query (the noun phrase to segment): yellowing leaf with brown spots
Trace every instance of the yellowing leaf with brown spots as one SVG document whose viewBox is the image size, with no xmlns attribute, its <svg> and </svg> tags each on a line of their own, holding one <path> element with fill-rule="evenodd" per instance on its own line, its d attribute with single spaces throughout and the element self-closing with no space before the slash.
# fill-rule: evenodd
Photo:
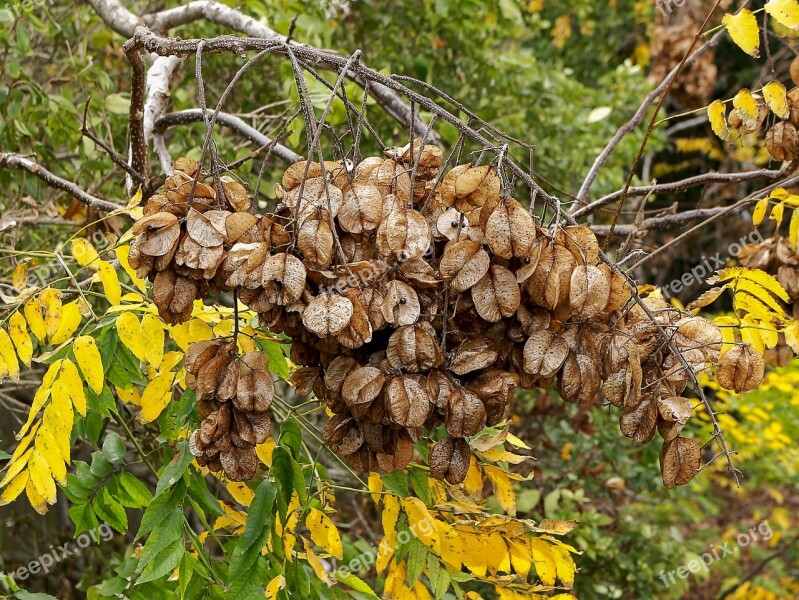
<svg viewBox="0 0 799 600">
<path fill-rule="evenodd" d="M 726 119 L 726 110 L 725 106 L 721 100 L 716 100 L 708 106 L 707 110 L 709 121 L 714 132 L 720 139 L 725 140 L 729 139 L 730 134 Z"/>
<path fill-rule="evenodd" d="M 305 522 L 310 534 L 312 541 L 318 546 L 322 548 L 332 556 L 339 559 L 343 559 L 343 549 L 341 537 L 337 529 L 329 517 L 316 508 L 311 508 Z"/>
<path fill-rule="evenodd" d="M 402 506 L 408 518 L 408 522 L 412 531 L 419 540 L 428 547 L 435 549 L 439 548 L 440 540 L 438 533 L 433 522 L 434 520 L 427 508 L 422 501 L 417 498 L 411 497 L 402 499 Z"/>
<path fill-rule="evenodd" d="M 779 24 L 794 30 L 799 29 L 799 2 L 796 0 L 769 0 L 765 6 L 766 12 L 776 20 Z"/>
<path fill-rule="evenodd" d="M 96 394 L 100 394 L 103 388 L 104 374 L 102 360 L 95 341 L 91 336 L 81 336 L 76 339 L 73 345 L 73 352 L 85 380 L 89 386 Z"/>
<path fill-rule="evenodd" d="M 557 573 L 557 568 L 556 559 L 551 545 L 538 538 L 532 538 L 530 541 L 530 547 L 533 563 L 539 578 L 544 585 L 554 586 Z"/>
<path fill-rule="evenodd" d="M 383 488 L 381 476 L 375 472 L 370 472 L 368 479 L 368 486 L 370 493 L 372 499 L 375 504 L 378 504 L 380 499 Z"/>
<path fill-rule="evenodd" d="M 175 374 L 170 372 L 166 372 L 159 375 L 149 382 L 143 393 L 141 401 L 142 409 L 137 419 L 143 423 L 151 422 L 157 418 L 170 402 L 172 398 L 172 387 L 174 380 Z"/>
<path fill-rule="evenodd" d="M 44 306 L 39 298 L 32 298 L 24 305 L 24 314 L 31 331 L 40 343 L 44 343 L 46 336 L 46 328 L 45 321 L 43 316 Z"/>
<path fill-rule="evenodd" d="M 751 10 L 745 8 L 735 15 L 729 14 L 725 14 L 722 21 L 734 43 L 740 47 L 746 53 L 756 58 L 759 57 L 760 35 L 757 20 Z"/>
<path fill-rule="evenodd" d="M 11 279 L 13 287 L 20 292 L 25 290 L 27 286 L 28 266 L 28 262 L 22 262 L 15 267 Z"/>
<path fill-rule="evenodd" d="M 759 112 L 758 100 L 756 99 L 747 88 L 742 88 L 736 95 L 733 100 L 733 105 L 737 110 L 745 126 L 750 129 L 754 129 L 757 127 Z"/>
<path fill-rule="evenodd" d="M 63 360 L 61 373 L 59 379 L 68 391 L 74 407 L 81 416 L 85 416 L 87 407 L 85 391 L 76 366 L 69 358 Z"/>
<path fill-rule="evenodd" d="M 42 427 L 37 434 L 35 444 L 36 451 L 45 461 L 54 479 L 62 485 L 66 485 L 66 465 L 63 459 L 55 439 L 48 429 Z"/>
<path fill-rule="evenodd" d="M 780 82 L 775 80 L 765 85 L 762 90 L 765 102 L 772 112 L 780 118 L 785 119 L 789 117 L 790 113 L 787 100 L 787 94 L 785 86 Z"/>
<path fill-rule="evenodd" d="M 92 244 L 84 238 L 75 238 L 71 244 L 71 251 L 72 255 L 81 267 L 85 267 L 99 258 L 98 254 Z"/>
<path fill-rule="evenodd" d="M 9 333 L 15 347 L 20 360 L 26 365 L 30 366 L 32 355 L 32 340 L 27 330 L 27 324 L 23 315 L 19 312 L 15 312 L 9 319 Z"/>
<path fill-rule="evenodd" d="M 754 226 L 760 225 L 765 217 L 769 204 L 769 198 L 763 198 L 757 202 L 752 217 Z"/>
<path fill-rule="evenodd" d="M 120 340 L 133 354 L 137 358 L 142 361 L 146 361 L 146 352 L 145 343 L 142 336 L 141 326 L 139 320 L 132 311 L 128 311 L 121 314 L 116 322 L 116 328 Z"/>
<path fill-rule="evenodd" d="M 36 392 L 33 399 L 27 420 L 20 430 L 16 435 L 17 440 L 22 439 L 28 431 L 36 416 L 50 396 L 52 384 L 59 373 L 61 369 L 62 360 L 58 360 L 51 364 L 48 370 L 44 375 L 42 383 Z"/>
<path fill-rule="evenodd" d="M 307 540 L 302 539 L 305 548 L 306 558 L 309 564 L 319 580 L 329 586 L 333 586 L 335 582 L 327 572 L 324 566 L 311 548 Z"/>
<path fill-rule="evenodd" d="M 146 360 L 152 367 L 160 367 L 164 353 L 164 349 L 165 335 L 163 323 L 159 318 L 151 314 L 145 314 L 142 318 L 140 326 L 142 342 L 144 346 Z"/>
<path fill-rule="evenodd" d="M 105 295 L 109 302 L 113 305 L 118 305 L 121 301 L 121 287 L 116 270 L 108 261 L 100 261 L 98 265 L 98 276 L 102 284 Z"/>
<path fill-rule="evenodd" d="M 29 477 L 25 487 L 26 494 L 31 505 L 38 514 L 43 515 L 49 512 L 45 498 L 39 493 L 30 477 Z"/>
<path fill-rule="evenodd" d="M 511 481 L 507 473 L 496 467 L 489 465 L 484 465 L 484 472 L 491 482 L 494 489 L 494 496 L 501 507 L 511 516 L 515 516 L 516 512 L 516 500 Z"/>
<path fill-rule="evenodd" d="M 80 308 L 77 301 L 62 306 L 62 317 L 58 328 L 51 338 L 50 343 L 54 345 L 59 345 L 70 339 L 77 329 L 82 319 Z"/>
<path fill-rule="evenodd" d="M 35 488 L 48 504 L 54 504 L 56 500 L 56 486 L 50 469 L 45 458 L 35 448 L 28 462 L 29 477 Z"/>
<path fill-rule="evenodd" d="M 4 364 L 5 368 L 0 367 L 0 381 L 6 373 L 13 381 L 19 381 L 19 373 L 20 371 L 18 359 L 10 336 L 4 329 L 0 328 L 0 365 Z"/>
<path fill-rule="evenodd" d="M 117 260 L 139 290 L 146 294 L 146 281 L 138 276 L 135 271 L 130 265 L 128 259 L 130 247 L 126 245 L 125 246 L 121 246 L 115 249 Z"/>
<path fill-rule="evenodd" d="M 14 501 L 24 490 L 29 476 L 27 471 L 19 474 L 12 480 L 10 482 L 0 494 L 0 506 L 4 506 Z"/>
<path fill-rule="evenodd" d="M 59 290 L 52 288 L 48 288 L 43 290 L 40 296 L 41 301 L 44 307 L 44 320 L 47 336 L 52 337 L 57 331 L 61 321 L 62 315 L 62 303 L 61 299 L 62 295 Z"/>
</svg>

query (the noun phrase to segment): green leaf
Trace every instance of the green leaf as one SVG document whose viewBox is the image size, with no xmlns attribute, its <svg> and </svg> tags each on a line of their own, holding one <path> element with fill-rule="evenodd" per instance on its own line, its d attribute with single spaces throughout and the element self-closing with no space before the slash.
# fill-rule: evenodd
<svg viewBox="0 0 799 600">
<path fill-rule="evenodd" d="M 249 576 L 249 572 L 255 563 L 271 532 L 273 517 L 273 509 L 277 491 L 274 484 L 268 480 L 264 480 L 257 488 L 249 509 L 245 529 L 238 544 L 234 550 L 230 562 L 230 581 Z"/>
<path fill-rule="evenodd" d="M 410 493 L 408 486 L 408 482 L 406 474 L 401 469 L 382 476 L 382 482 L 386 489 L 403 498 L 408 497 Z"/>
<path fill-rule="evenodd" d="M 115 432 L 112 431 L 107 434 L 103 443 L 102 450 L 104 457 L 113 465 L 123 464 L 127 450 L 123 438 Z"/>
<path fill-rule="evenodd" d="M 106 376 L 115 386 L 127 391 L 132 388 L 132 381 L 130 376 L 123 366 L 117 360 L 113 360 L 106 373 Z"/>
<path fill-rule="evenodd" d="M 290 418 L 281 424 L 279 444 L 291 450 L 291 454 L 296 460 L 300 455 L 302 444 L 302 436 L 299 424 L 294 420 Z"/>
<path fill-rule="evenodd" d="M 140 584 L 159 579 L 169 574 L 180 564 L 181 560 L 185 553 L 185 548 L 183 538 L 171 542 L 150 562 L 143 569 L 137 581 Z"/>
<path fill-rule="evenodd" d="M 152 501 L 153 497 L 146 485 L 130 473 L 126 472 L 121 472 L 116 479 L 118 485 L 121 503 L 132 508 L 138 508 L 146 506 Z"/>
<path fill-rule="evenodd" d="M 412 467 L 408 469 L 408 474 L 416 496 L 424 502 L 426 506 L 431 506 L 433 502 L 428 480 L 427 474 L 420 469 Z"/>
<path fill-rule="evenodd" d="M 126 533 L 128 526 L 128 521 L 124 508 L 116 499 L 111 496 L 107 487 L 104 487 L 94 498 L 92 502 L 92 507 L 99 518 L 120 533 Z"/>
<path fill-rule="evenodd" d="M 137 539 L 152 531 L 177 507 L 182 503 L 186 493 L 187 487 L 184 481 L 180 481 L 177 485 L 168 492 L 153 499 L 143 514 L 139 530 L 134 538 Z"/>
<path fill-rule="evenodd" d="M 273 454 L 273 460 L 272 471 L 275 477 L 275 481 L 279 484 L 282 496 L 286 504 L 290 503 L 293 490 L 297 491 L 300 501 L 303 505 L 307 505 L 307 492 L 304 478 L 301 467 L 288 453 L 283 447 L 277 447 Z"/>
<path fill-rule="evenodd" d="M 76 504 L 69 508 L 68 513 L 75 526 L 74 538 L 84 532 L 96 529 L 99 525 L 96 515 L 90 504 L 84 503 L 82 504 Z"/>
<path fill-rule="evenodd" d="M 206 480 L 197 473 L 192 472 L 185 478 L 188 483 L 188 492 L 190 497 L 207 513 L 217 516 L 221 516 L 224 512 L 218 498 L 212 494 L 208 487 Z"/>
<path fill-rule="evenodd" d="M 374 591 L 370 588 L 368 584 L 353 574 L 348 572 L 342 572 L 342 570 L 336 570 L 334 573 L 335 578 L 340 582 L 358 592 L 365 594 L 371 598 L 378 598 Z"/>
<path fill-rule="evenodd" d="M 269 358 L 269 367 L 270 371 L 287 382 L 290 378 L 288 363 L 281 344 L 277 342 L 269 340 L 259 340 L 259 344 Z"/>
<path fill-rule="evenodd" d="M 109 388 L 105 385 L 100 395 L 95 394 L 89 387 L 85 388 L 87 394 L 89 413 L 96 413 L 103 417 L 110 418 L 112 414 L 116 409 L 116 402 Z"/>
<path fill-rule="evenodd" d="M 137 572 L 142 572 L 166 547 L 178 540 L 183 547 L 183 531 L 184 517 L 181 508 L 175 508 L 170 512 L 152 532 L 145 544 L 140 554 Z"/>
<path fill-rule="evenodd" d="M 419 539 L 413 538 L 409 544 L 407 564 L 407 579 L 409 587 L 412 587 L 414 583 L 421 575 L 424 569 L 427 557 L 427 547 L 422 544 Z"/>
<path fill-rule="evenodd" d="M 173 486 L 182 478 L 193 458 L 188 448 L 188 440 L 184 440 L 177 446 L 177 451 L 170 462 L 164 469 L 161 474 L 157 483 L 155 497 L 157 497 L 165 490 Z"/>
</svg>

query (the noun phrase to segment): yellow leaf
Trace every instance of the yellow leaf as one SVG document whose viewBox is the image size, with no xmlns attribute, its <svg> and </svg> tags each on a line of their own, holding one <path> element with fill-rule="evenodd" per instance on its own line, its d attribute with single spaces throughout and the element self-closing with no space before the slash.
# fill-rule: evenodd
<svg viewBox="0 0 799 600">
<path fill-rule="evenodd" d="M 136 206 L 141 202 L 142 198 L 142 189 L 140 185 L 134 195 L 130 198 L 126 208 L 130 209 Z"/>
<path fill-rule="evenodd" d="M 9 465 L 12 465 L 18 461 L 29 447 L 33 441 L 34 437 L 38 430 L 40 423 L 36 423 L 24 437 L 20 441 L 17 447 L 12 454 L 11 458 L 9 460 Z M 1 488 L 9 478 L 6 473 L 6 477 L 0 484 Z"/>
<path fill-rule="evenodd" d="M 63 360 L 62 371 L 59 378 L 67 390 L 72 401 L 73 406 L 81 416 L 86 416 L 87 405 L 85 392 L 76 365 L 68 358 Z"/>
<path fill-rule="evenodd" d="M 121 246 L 115 249 L 116 256 L 120 264 L 137 288 L 146 294 L 146 281 L 138 276 L 135 270 L 130 266 L 128 258 L 130 249 L 126 244 L 125 246 Z"/>
<path fill-rule="evenodd" d="M 227 490 L 238 503 L 244 506 L 250 506 L 251 503 L 254 497 L 254 493 L 244 482 L 231 482 L 226 483 Z"/>
<path fill-rule="evenodd" d="M 753 223 L 755 227 L 759 226 L 762 222 L 766 214 L 769 204 L 769 198 L 764 198 L 759 200 L 756 205 L 752 215 Z"/>
<path fill-rule="evenodd" d="M 24 313 L 31 331 L 40 343 L 44 343 L 46 336 L 46 327 L 43 315 L 44 306 L 39 298 L 32 298 L 24 305 Z"/>
<path fill-rule="evenodd" d="M 463 565 L 478 577 L 485 577 L 488 570 L 487 558 L 485 550 L 485 545 L 480 535 L 466 532 L 461 532 L 460 535 L 463 551 L 462 559 Z"/>
<path fill-rule="evenodd" d="M 142 335 L 141 326 L 137 317 L 132 311 L 121 313 L 116 322 L 116 327 L 120 340 L 133 354 L 137 358 L 142 361 L 146 361 L 146 353 L 145 344 Z"/>
<path fill-rule="evenodd" d="M 99 258 L 98 254 L 92 244 L 84 238 L 75 238 L 71 244 L 71 252 L 76 261 L 81 267 L 85 267 Z"/>
<path fill-rule="evenodd" d="M 707 112 L 710 123 L 713 130 L 716 135 L 723 140 L 727 140 L 730 135 L 726 119 L 726 110 L 722 100 L 716 100 L 708 106 Z"/>
<path fill-rule="evenodd" d="M 58 330 L 62 316 L 62 303 L 61 299 L 62 295 L 59 290 L 52 288 L 47 288 L 41 292 L 40 298 L 45 310 L 44 320 L 47 336 L 52 337 Z"/>
<path fill-rule="evenodd" d="M 383 509 L 381 517 L 384 533 L 387 535 L 395 530 L 399 515 L 400 505 L 397 497 L 391 494 L 388 494 L 383 496 Z"/>
<path fill-rule="evenodd" d="M 532 560 L 529 546 L 521 539 L 509 539 L 507 542 L 511 563 L 515 572 L 516 572 L 524 582 L 527 578 L 532 566 Z"/>
<path fill-rule="evenodd" d="M 32 347 L 32 340 L 27 330 L 27 324 L 22 314 L 16 311 L 10 318 L 9 323 L 9 330 L 10 336 L 15 346 L 20 359 L 25 365 L 30 366 L 31 362 L 33 348 Z"/>
<path fill-rule="evenodd" d="M 507 473 L 496 467 L 489 465 L 485 465 L 484 468 L 485 473 L 492 483 L 495 497 L 500 506 L 511 516 L 515 516 L 516 512 L 516 502 L 515 495 L 510 478 Z"/>
<path fill-rule="evenodd" d="M 780 118 L 785 119 L 789 117 L 790 111 L 787 101 L 787 95 L 785 86 L 780 82 L 775 80 L 770 82 L 763 87 L 763 94 L 765 102 L 772 112 Z"/>
<path fill-rule="evenodd" d="M 100 261 L 98 265 L 98 276 L 102 284 L 107 300 L 113 305 L 118 305 L 121 301 L 121 287 L 116 270 L 108 261 Z"/>
<path fill-rule="evenodd" d="M 267 467 L 271 467 L 273 454 L 276 444 L 274 438 L 270 437 L 263 443 L 256 446 L 256 453 L 258 457 Z"/>
<path fill-rule="evenodd" d="M 316 555 L 312 550 L 308 541 L 303 539 L 307 561 L 316 575 L 318 579 L 325 583 L 326 585 L 331 586 L 335 583 L 327 572 L 324 566 Z"/>
<path fill-rule="evenodd" d="M 370 490 L 372 499 L 375 504 L 378 504 L 380 499 L 383 488 L 381 476 L 375 472 L 370 472 L 368 479 L 368 489 Z"/>
<path fill-rule="evenodd" d="M 783 218 L 785 205 L 783 201 L 773 207 L 770 217 L 770 220 L 775 220 L 778 228 L 779 228 L 782 222 Z"/>
<path fill-rule="evenodd" d="M 774 18 L 779 24 L 794 30 L 799 29 L 799 3 L 795 0 L 769 0 L 765 6 L 766 12 Z"/>
<path fill-rule="evenodd" d="M 551 546 L 552 553 L 555 559 L 557 576 L 567 588 L 573 587 L 576 568 L 574 561 L 566 548 L 558 545 Z"/>
<path fill-rule="evenodd" d="M 42 428 L 47 429 L 53 437 L 64 463 L 70 464 L 71 434 L 74 417 L 72 406 L 68 390 L 63 381 L 63 374 L 54 384 L 51 393 L 52 401 L 45 407 L 42 418 Z"/>
<path fill-rule="evenodd" d="M 214 337 L 211 327 L 200 319 L 194 318 L 185 323 L 175 326 L 170 327 L 170 335 L 182 351 L 186 351 L 191 344 L 200 341 L 209 340 Z"/>
<path fill-rule="evenodd" d="M 66 465 L 58 448 L 55 440 L 50 432 L 44 427 L 40 428 L 36 438 L 35 446 L 37 454 L 44 459 L 55 480 L 62 485 L 66 485 Z"/>
<path fill-rule="evenodd" d="M 759 57 L 759 53 L 760 37 L 757 19 L 750 9 L 743 9 L 735 15 L 725 14 L 722 20 L 722 24 L 726 27 L 734 43 L 740 47 L 746 53 L 756 58 Z"/>
<path fill-rule="evenodd" d="M 743 342 L 751 346 L 761 354 L 765 351 L 765 345 L 757 329 L 749 327 L 743 327 L 741 330 L 741 337 Z"/>
<path fill-rule="evenodd" d="M 28 467 L 30 478 L 39 494 L 43 497 L 48 504 L 54 504 L 56 500 L 56 488 L 54 480 L 49 467 L 44 457 L 35 449 L 34 450 L 28 462 Z"/>
<path fill-rule="evenodd" d="M 279 591 L 285 589 L 286 581 L 284 575 L 278 575 L 269 582 L 266 587 L 264 595 L 267 600 L 272 600 L 276 599 Z"/>
<path fill-rule="evenodd" d="M 471 497 L 476 497 L 482 492 L 483 486 L 483 479 L 478 462 L 474 455 L 472 454 L 468 471 L 466 477 L 463 482 L 463 487 Z"/>
<path fill-rule="evenodd" d="M 146 314 L 142 317 L 141 326 L 141 337 L 144 347 L 146 360 L 152 367 L 158 367 L 161 363 L 164 353 L 164 349 L 165 335 L 162 321 L 154 315 L 150 314 Z"/>
<path fill-rule="evenodd" d="M 5 363 L 7 375 L 14 381 L 19 381 L 19 375 L 20 371 L 19 364 L 15 350 L 11 338 L 5 330 L 0 327 L 0 360 Z M 0 372 L 0 380 L 2 379 L 2 375 Z"/>
<path fill-rule="evenodd" d="M 532 538 L 529 543 L 533 562 L 539 578 L 544 585 L 554 586 L 557 570 L 556 559 L 551 546 L 544 541 L 538 538 Z"/>
<path fill-rule="evenodd" d="M 785 302 L 790 302 L 789 297 L 787 293 L 778 281 L 772 276 L 759 269 L 743 267 L 731 267 L 719 271 L 715 281 L 723 281 L 739 278 L 745 278 L 754 281 Z M 709 281 L 709 283 L 713 283 L 714 281 Z"/>
<path fill-rule="evenodd" d="M 68 340 L 76 331 L 82 319 L 80 308 L 77 302 L 73 302 L 63 306 L 62 311 L 62 318 L 58 328 L 51 338 L 50 343 L 54 345 L 60 344 Z"/>
<path fill-rule="evenodd" d="M 0 483 L 0 487 L 4 486 L 17 476 L 26 467 L 34 449 L 32 448 L 28 448 L 15 460 L 12 458 L 5 475 Z M 29 438 L 33 440 L 33 433 Z"/>
<path fill-rule="evenodd" d="M 172 399 L 172 387 L 174 380 L 175 374 L 170 372 L 166 372 L 159 375 L 149 382 L 143 393 L 141 401 L 142 409 L 138 417 L 139 421 L 145 423 L 150 422 L 156 419 L 166 407 Z"/>
<path fill-rule="evenodd" d="M 16 439 L 19 440 L 23 438 L 32 424 L 36 416 L 41 409 L 48 398 L 49 398 L 52 385 L 61 369 L 62 360 L 58 360 L 51 364 L 48 370 L 44 375 L 42 383 L 35 394 L 31 406 L 27 420 L 20 430 L 16 435 Z"/>
<path fill-rule="evenodd" d="M 427 508 L 422 501 L 417 498 L 411 497 L 402 499 L 402 506 L 408 518 L 408 521 L 411 531 L 423 544 L 436 550 L 439 546 L 440 540 L 437 529 L 435 528 L 434 521 Z"/>
<path fill-rule="evenodd" d="M 343 559 L 343 548 L 341 538 L 337 529 L 329 517 L 316 508 L 311 508 L 305 522 L 310 534 L 312 542 L 322 548 L 332 556 L 339 559 Z"/>
<path fill-rule="evenodd" d="M 441 540 L 439 554 L 443 562 L 451 566 L 456 571 L 460 571 L 463 563 L 463 542 L 458 531 L 457 531 L 444 521 L 436 520 L 435 524 Z"/>
<path fill-rule="evenodd" d="M 0 506 L 4 506 L 14 501 L 24 490 L 28 480 L 28 472 L 22 472 L 10 482 L 0 495 Z"/>
<path fill-rule="evenodd" d="M 495 532 L 482 536 L 483 551 L 486 558 L 486 563 L 489 570 L 493 575 L 499 572 L 510 573 L 511 569 L 510 559 L 508 549 L 501 535 Z"/>
<path fill-rule="evenodd" d="M 104 377 L 104 372 L 101 357 L 94 339 L 90 336 L 85 335 L 77 338 L 73 345 L 73 352 L 85 380 L 91 389 L 97 394 L 102 393 Z"/>
<path fill-rule="evenodd" d="M 757 127 L 759 112 L 759 107 L 758 102 L 747 88 L 742 88 L 736 95 L 733 100 L 733 105 L 737 110 L 745 126 L 750 129 L 754 129 Z"/>
<path fill-rule="evenodd" d="M 31 478 L 29 477 L 25 487 L 26 494 L 31 505 L 41 516 L 48 512 L 48 509 L 45 498 L 38 492 Z"/>
<path fill-rule="evenodd" d="M 22 262 L 15 267 L 11 277 L 12 285 L 16 290 L 21 291 L 25 290 L 27 286 L 28 266 L 28 262 Z"/>
<path fill-rule="evenodd" d="M 134 384 L 131 389 L 127 391 L 115 386 L 115 391 L 118 397 L 123 401 L 132 404 L 136 406 L 141 406 L 141 395 L 137 387 Z"/>
</svg>

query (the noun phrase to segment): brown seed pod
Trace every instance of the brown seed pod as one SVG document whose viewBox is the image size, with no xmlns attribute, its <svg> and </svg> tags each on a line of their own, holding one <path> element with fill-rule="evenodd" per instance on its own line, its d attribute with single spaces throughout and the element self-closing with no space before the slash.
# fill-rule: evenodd
<svg viewBox="0 0 799 600">
<path fill-rule="evenodd" d="M 536 238 L 536 228 L 532 217 L 526 209 L 518 202 L 512 199 L 508 199 L 499 203 L 488 219 L 485 230 L 486 239 L 490 248 L 495 255 L 507 259 L 526 256 L 530 251 Z"/>
<path fill-rule="evenodd" d="M 429 463 L 431 475 L 438 479 L 444 479 L 453 486 L 462 482 L 466 477 L 471 459 L 471 451 L 466 440 L 458 438 L 447 437 L 436 443 L 430 452 L 428 463 Z"/>
<path fill-rule="evenodd" d="M 537 377 L 546 378 L 553 376 L 561 367 L 569 354 L 568 344 L 563 336 L 557 335 L 548 330 L 540 330 L 533 333 L 524 345 L 524 370 L 528 373 Z"/>
<path fill-rule="evenodd" d="M 454 373 L 458 375 L 462 375 L 483 369 L 493 364 L 497 358 L 497 353 L 488 339 L 482 336 L 475 336 L 466 339 L 461 342 L 457 348 L 453 351 L 449 361 L 449 369 Z"/>
<path fill-rule="evenodd" d="M 638 403 L 637 407 L 633 410 L 624 414 L 620 417 L 620 427 L 622 434 L 640 444 L 648 443 L 654 436 L 656 429 L 656 425 L 658 410 L 656 399 L 652 397 L 647 397 Z"/>
<path fill-rule="evenodd" d="M 345 191 L 342 205 L 337 216 L 338 222 L 344 231 L 356 234 L 372 231 L 378 228 L 382 220 L 383 208 L 383 197 L 377 187 L 370 183 L 361 181 L 354 181 Z"/>
<path fill-rule="evenodd" d="M 720 386 L 739 393 L 751 390 L 760 385 L 764 375 L 764 362 L 762 357 L 752 346 L 739 345 L 733 347 L 723 354 L 719 360 L 716 376 Z"/>
<path fill-rule="evenodd" d="M 608 303 L 610 292 L 610 283 L 605 273 L 595 266 L 578 264 L 572 273 L 570 281 L 570 294 L 569 299 L 572 311 L 577 315 L 585 319 L 594 317 L 603 311 Z"/>
<path fill-rule="evenodd" d="M 418 324 L 399 327 L 390 337 L 387 345 L 386 354 L 388 361 L 394 369 L 411 373 L 421 373 L 440 366 L 443 360 L 433 329 L 428 323 L 423 322 Z"/>
<path fill-rule="evenodd" d="M 794 125 L 789 122 L 780 121 L 773 126 L 766 134 L 765 141 L 765 145 L 768 152 L 775 160 L 784 161 L 791 161 L 796 157 L 799 152 L 799 133 Z"/>
<path fill-rule="evenodd" d="M 320 211 L 319 213 L 308 217 L 303 221 L 299 229 L 297 245 L 307 261 L 324 268 L 332 263 L 334 252 L 334 238 L 332 229 L 325 217 L 326 211 Z"/>
<path fill-rule="evenodd" d="M 351 412 L 356 417 L 363 416 L 373 401 L 380 395 L 386 380 L 385 376 L 380 369 L 370 366 L 363 366 L 350 372 L 343 383 L 341 393 Z"/>
<path fill-rule="evenodd" d="M 514 315 L 518 309 L 521 301 L 521 293 L 514 274 L 506 268 L 499 265 L 492 265 L 486 275 L 470 289 L 475 307 L 480 316 L 487 322 L 496 322 Z"/>
<path fill-rule="evenodd" d="M 445 408 L 445 421 L 447 432 L 454 437 L 462 437 L 475 435 L 486 426 L 486 414 L 484 404 L 477 395 L 470 390 L 457 386 L 449 396 Z"/>
<path fill-rule="evenodd" d="M 440 263 L 439 268 L 440 277 L 449 282 L 452 290 L 458 293 L 465 291 L 473 286 L 485 276 L 490 266 L 490 257 L 480 244 L 471 240 L 464 240 L 460 241 L 449 241 L 445 247 Z"/>
<path fill-rule="evenodd" d="M 306 271 L 302 262 L 296 256 L 282 252 L 267 258 L 263 265 L 262 284 L 270 301 L 274 304 L 285 306 L 299 300 L 305 287 Z"/>
<path fill-rule="evenodd" d="M 421 314 L 421 308 L 418 295 L 414 289 L 408 285 L 398 280 L 392 280 L 387 284 L 382 306 L 382 313 L 385 321 L 395 326 L 412 325 L 418 320 Z"/>
<path fill-rule="evenodd" d="M 571 276 L 575 268 L 575 261 L 570 252 L 563 245 L 552 243 L 544 243 L 536 269 L 527 281 L 526 288 L 534 303 L 549 310 L 553 310 L 560 304 L 569 301 L 569 296 Z"/>
<path fill-rule="evenodd" d="M 387 387 L 386 396 L 388 414 L 394 424 L 404 427 L 419 427 L 423 426 L 432 408 L 430 399 L 425 390 L 418 380 L 408 376 L 400 376 L 392 379 Z"/>
<path fill-rule="evenodd" d="M 693 413 L 693 405 L 690 399 L 677 396 L 658 399 L 658 430 L 665 441 L 670 441 L 676 438 Z"/>
<path fill-rule="evenodd" d="M 660 455 L 660 463 L 664 485 L 669 489 L 689 483 L 699 471 L 701 463 L 701 450 L 699 444 L 693 439 L 679 436 L 672 440 L 664 442 Z"/>
</svg>

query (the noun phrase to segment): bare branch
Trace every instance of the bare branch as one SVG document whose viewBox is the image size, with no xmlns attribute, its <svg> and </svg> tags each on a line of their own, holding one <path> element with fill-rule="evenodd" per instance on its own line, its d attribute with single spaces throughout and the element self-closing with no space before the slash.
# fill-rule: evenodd
<svg viewBox="0 0 799 600">
<path fill-rule="evenodd" d="M 157 57 L 147 73 L 146 96 L 144 107 L 143 134 L 146 143 L 151 140 L 156 122 L 166 111 L 168 101 L 170 94 L 170 79 L 175 71 L 182 61 L 177 57 Z"/>
<path fill-rule="evenodd" d="M 65 191 L 87 206 L 102 211 L 110 212 L 120 209 L 120 206 L 106 200 L 90 195 L 74 183 L 57 176 L 29 158 L 25 156 L 13 153 L 0 153 L 0 168 L 18 169 L 27 171 L 46 182 L 50 186 Z"/>
<path fill-rule="evenodd" d="M 787 166 L 777 170 L 762 169 L 738 173 L 723 173 L 711 172 L 668 183 L 630 188 L 627 192 L 627 197 L 639 197 L 651 194 L 675 193 L 710 183 L 720 183 L 731 184 L 760 179 L 777 179 L 789 173 L 791 169 Z M 572 216 L 577 219 L 595 212 L 599 209 L 617 200 L 622 196 L 623 190 L 618 190 L 591 203 L 573 212 Z"/>
<path fill-rule="evenodd" d="M 274 141 L 237 117 L 227 113 L 221 112 L 217 114 L 216 122 L 233 130 L 258 146 L 269 146 Z M 174 126 L 205 121 L 201 109 L 189 109 L 162 115 L 155 123 L 154 134 L 162 134 L 169 128 Z M 303 160 L 303 157 L 281 144 L 275 144 L 273 153 L 282 160 L 291 163 Z"/>
<path fill-rule="evenodd" d="M 720 214 L 731 212 L 729 207 L 716 207 L 712 208 L 690 210 L 646 219 L 637 225 L 617 225 L 612 230 L 612 235 L 616 237 L 625 237 L 631 235 L 638 238 L 642 237 L 651 230 L 667 230 L 677 228 L 681 226 L 713 217 Z M 611 225 L 595 225 L 590 228 L 597 236 L 606 236 L 611 234 Z"/>
<path fill-rule="evenodd" d="M 138 18 L 116 0 L 86 0 L 110 28 L 124 36 L 133 37 L 137 25 L 144 23 L 155 32 L 166 34 L 170 29 L 202 19 L 221 25 L 255 38 L 291 44 L 292 48 L 304 46 L 287 39 L 259 21 L 225 5 L 211 0 L 196 0 L 185 5 Z M 391 117 L 408 128 L 413 121 L 416 134 L 422 136 L 427 129 L 427 124 L 420 118 L 412 119 L 410 108 L 390 87 L 379 83 L 370 83 L 369 90 L 371 95 Z M 347 73 L 348 77 L 363 88 L 367 80 L 357 73 Z M 437 132 L 431 132 L 429 138 L 431 143 L 441 145 L 441 140 Z M 346 58 L 332 51 L 318 50 L 327 54 Z"/>
<path fill-rule="evenodd" d="M 144 111 L 146 80 L 145 66 L 140 45 L 129 41 L 124 46 L 124 50 L 132 68 L 131 97 L 129 119 L 129 163 L 135 172 L 140 174 L 146 180 L 147 146 L 144 135 Z M 132 193 L 131 185 L 128 185 L 128 194 Z"/>
</svg>

